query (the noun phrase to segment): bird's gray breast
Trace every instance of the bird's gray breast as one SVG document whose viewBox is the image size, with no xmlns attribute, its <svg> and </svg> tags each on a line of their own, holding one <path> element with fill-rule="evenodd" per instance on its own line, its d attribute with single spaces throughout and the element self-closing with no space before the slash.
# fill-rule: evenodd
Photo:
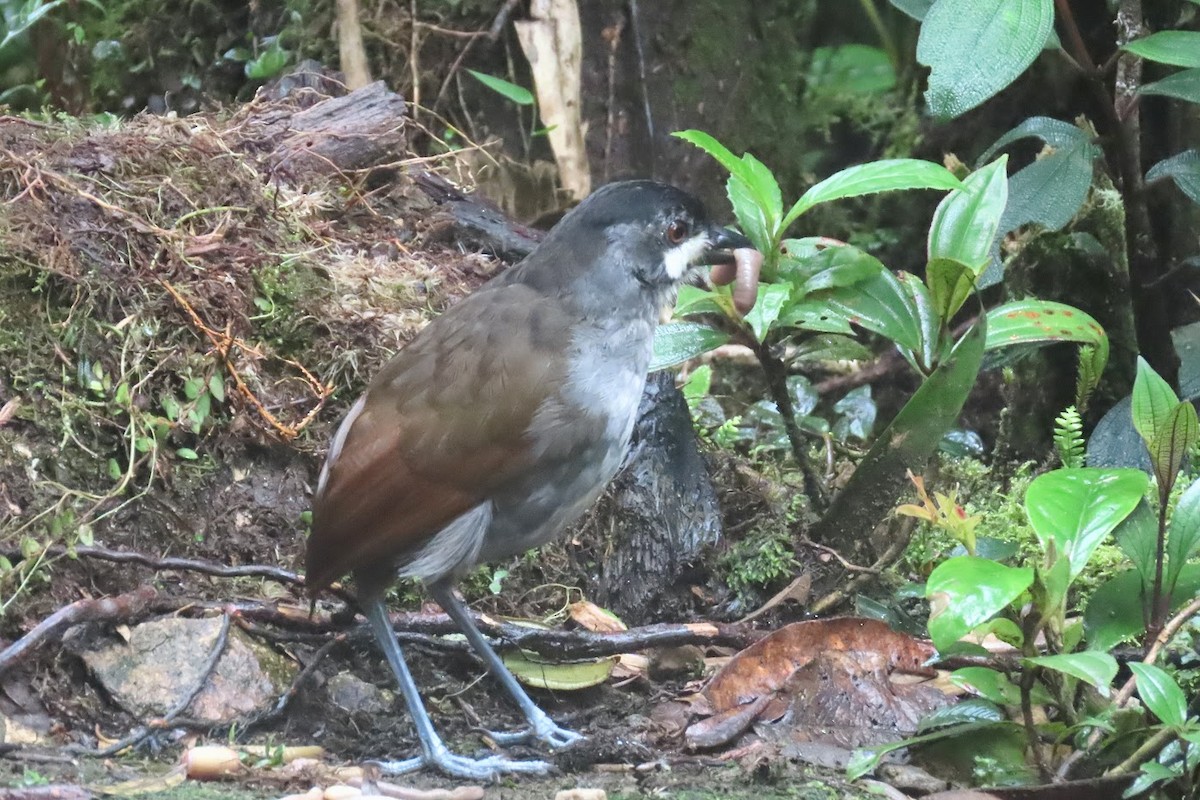
<svg viewBox="0 0 1200 800">
<path fill-rule="evenodd" d="M 620 467 L 626 452 L 644 385 L 652 347 L 654 327 L 653 319 L 609 319 L 599 323 L 577 326 L 568 347 L 568 368 L 563 384 L 537 410 L 527 432 L 533 447 L 534 465 L 525 476 L 492 497 L 494 513 L 479 557 L 484 561 L 515 555 L 552 539 L 591 506 Z"/>
</svg>

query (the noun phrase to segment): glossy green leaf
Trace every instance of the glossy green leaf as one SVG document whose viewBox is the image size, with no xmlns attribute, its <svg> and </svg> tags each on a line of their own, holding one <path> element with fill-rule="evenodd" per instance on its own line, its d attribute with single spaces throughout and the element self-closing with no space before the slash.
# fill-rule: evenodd
<svg viewBox="0 0 1200 800">
<path fill-rule="evenodd" d="M 759 284 L 757 298 L 753 307 L 745 316 L 746 323 L 750 326 L 759 342 L 763 342 L 791 295 L 791 287 L 783 284 Z"/>
<path fill-rule="evenodd" d="M 920 471 L 934 453 L 942 437 L 956 422 L 968 395 L 974 386 L 982 360 L 987 320 L 981 319 L 962 336 L 951 352 L 926 379 L 878 438 L 821 520 L 809 533 L 816 540 L 836 546 L 857 541 L 864 530 L 870 530 L 893 509 L 902 493 L 912 489 L 905 475 L 906 470 Z"/>
<path fill-rule="evenodd" d="M 1005 608 L 1030 587 L 1033 580 L 1032 568 L 1011 567 L 986 559 L 970 556 L 949 558 L 937 566 L 927 579 L 926 592 L 931 604 L 931 612 L 928 624 L 929 635 L 939 650 L 952 644 Z"/>
<path fill-rule="evenodd" d="M 944 258 L 938 258 L 930 261 L 926 268 L 926 280 L 932 299 L 933 308 L 942 320 L 950 320 L 969 296 L 974 286 L 975 274 L 968 266 L 956 260 Z"/>
<path fill-rule="evenodd" d="M 1119 666 L 1115 659 L 1107 653 L 1096 651 L 1085 651 L 1076 653 L 1069 653 L 1041 656 L 1023 659 L 1026 664 L 1033 664 L 1069 675 L 1085 682 L 1098 689 L 1102 695 L 1108 696 Z"/>
<path fill-rule="evenodd" d="M 610 676 L 617 661 L 616 657 L 604 658 L 596 661 L 565 663 L 552 663 L 544 662 L 535 655 L 519 650 L 503 653 L 501 657 L 504 664 L 519 681 L 531 687 L 553 691 L 572 691 L 593 687 L 605 682 Z"/>
<path fill-rule="evenodd" d="M 874 358 L 874 353 L 861 343 L 850 337 L 834 334 L 818 334 L 802 340 L 796 344 L 791 354 L 791 361 L 868 361 Z"/>
<path fill-rule="evenodd" d="M 931 68 L 925 99 L 931 114 L 942 117 L 956 117 L 977 106 L 1009 85 L 1033 63 L 1053 31 L 1054 0 L 936 0 L 922 24 L 917 47 L 917 60 Z"/>
<path fill-rule="evenodd" d="M 1179 402 L 1177 395 L 1167 382 L 1157 374 L 1140 355 L 1137 360 L 1137 368 L 1132 397 L 1131 412 L 1134 426 L 1145 442 L 1148 448 L 1152 448 L 1155 442 L 1164 430 L 1172 413 Z"/>
<path fill-rule="evenodd" d="M 709 314 L 713 313 L 728 316 L 733 309 L 732 300 L 727 290 L 719 287 L 715 290 L 709 290 L 685 284 L 679 288 L 674 311 L 674 316 L 678 318 L 696 314 Z"/>
<path fill-rule="evenodd" d="M 1129 559 L 1137 572 L 1141 575 L 1144 588 L 1150 586 L 1154 575 L 1158 535 L 1158 517 L 1144 498 L 1127 517 L 1114 529 L 1114 539 L 1121 550 Z"/>
<path fill-rule="evenodd" d="M 896 741 L 870 748 L 854 750 L 846 767 L 847 778 L 854 780 L 873 771 L 886 756 L 897 750 L 965 736 L 1003 726 L 1015 728 L 1012 723 L 983 720 L 944 727 L 925 734 L 907 737 Z"/>
<path fill-rule="evenodd" d="M 1183 691 L 1169 673 L 1157 666 L 1148 663 L 1133 661 L 1128 664 L 1135 677 L 1138 694 L 1144 704 L 1160 721 L 1169 726 L 1180 727 L 1186 722 L 1188 703 Z"/>
<path fill-rule="evenodd" d="M 474 70 L 468 69 L 466 71 L 486 86 L 512 102 L 525 106 L 534 104 L 534 96 L 528 89 L 501 78 Z"/>
<path fill-rule="evenodd" d="M 187 460 L 196 460 L 200 457 L 197 452 L 190 448 L 183 447 L 175 449 L 176 455 L 181 458 Z"/>
<path fill-rule="evenodd" d="M 1147 182 L 1151 182 L 1165 178 L 1171 178 L 1182 192 L 1195 203 L 1200 204 L 1200 150 L 1189 149 L 1161 161 L 1150 168 L 1146 175 Z"/>
<path fill-rule="evenodd" d="M 1085 566 L 1095 549 L 1139 503 L 1149 484 L 1149 478 L 1142 470 L 1124 469 L 1079 468 L 1055 470 L 1038 476 L 1028 487 L 1025 500 L 1026 511 L 1032 526 L 1044 549 L 1053 542 L 1057 552 L 1070 558 L 1071 574 L 1073 580 Z"/>
<path fill-rule="evenodd" d="M 808 299 L 789 304 L 781 314 L 777 324 L 784 326 L 791 326 L 810 331 L 837 334 L 853 334 L 852 328 L 840 314 L 833 314 L 822 299 Z"/>
<path fill-rule="evenodd" d="M 745 234 L 761 252 L 770 252 L 773 248 L 773 240 L 775 229 L 773 221 L 769 218 L 763 201 L 755 194 L 753 189 L 740 177 L 733 175 L 726 182 L 727 194 L 740 227 Z"/>
<path fill-rule="evenodd" d="M 909 304 L 916 316 L 918 324 L 920 348 L 917 352 L 919 356 L 919 365 L 923 373 L 937 364 L 939 345 L 948 348 L 949 340 L 942 342 L 939 337 L 943 321 L 934 308 L 932 296 L 922 280 L 911 273 L 901 271 L 895 275 L 908 297 Z"/>
<path fill-rule="evenodd" d="M 654 371 L 678 364 L 700 355 L 728 342 L 731 335 L 702 324 L 691 322 L 669 322 L 657 327 L 653 345 L 654 349 L 649 370 Z"/>
<path fill-rule="evenodd" d="M 1046 614 L 1055 614 L 1065 607 L 1066 598 L 1072 579 L 1070 558 L 1057 557 L 1049 567 L 1041 566 L 1036 567 L 1033 595 L 1036 606 Z"/>
<path fill-rule="evenodd" d="M 1012 706 L 1020 704 L 1020 689 L 1003 673 L 987 667 L 967 667 L 956 670 L 949 675 L 950 683 L 996 704 Z"/>
<path fill-rule="evenodd" d="M 1200 67 L 1200 32 L 1186 31 L 1160 31 L 1125 44 L 1122 48 L 1143 58 L 1163 64 L 1182 67 Z"/>
<path fill-rule="evenodd" d="M 1173 592 L 1181 572 L 1186 563 L 1200 548 L 1200 480 L 1196 480 L 1188 487 L 1180 498 L 1172 514 L 1168 529 L 1168 538 L 1165 546 L 1166 556 L 1166 566 L 1165 587 L 1168 592 Z"/>
<path fill-rule="evenodd" d="M 694 145 L 715 159 L 732 175 L 740 177 L 747 183 L 751 180 L 741 159 L 708 133 L 697 130 L 686 130 L 677 132 L 672 135 Z"/>
<path fill-rule="evenodd" d="M 1002 157 L 969 175 L 963 183 L 963 187 L 948 194 L 936 209 L 928 236 L 928 260 L 951 259 L 967 265 L 977 276 L 989 262 L 992 249 L 1008 199 L 1007 156 Z"/>
<path fill-rule="evenodd" d="M 798 285 L 797 295 L 803 297 L 818 291 L 852 286 L 888 270 L 877 258 L 856 247 L 847 245 L 826 248 L 808 260 L 806 267 L 806 278 Z"/>
<path fill-rule="evenodd" d="M 840 171 L 809 188 L 793 206 L 784 218 L 782 226 L 785 230 L 795 219 L 816 205 L 834 200 L 883 192 L 910 189 L 954 190 L 963 185 L 949 170 L 937 163 L 915 159 L 894 159 L 877 161 L 850 167 Z"/>
<path fill-rule="evenodd" d="M 1139 90 L 1141 94 L 1159 95 L 1194 103 L 1200 103 L 1200 68 L 1193 68 L 1180 71 L 1154 82 L 1141 86 Z"/>
<path fill-rule="evenodd" d="M 1086 313 L 1067 305 L 1043 300 L 1027 299 L 1004 304 L 988 312 L 988 336 L 986 349 L 990 351 L 1014 345 L 1043 344 L 1066 341 L 1092 346 L 1096 349 L 1089 355 L 1090 370 L 1099 375 L 1107 361 L 1109 350 L 1108 338 L 1096 320 Z"/>
<path fill-rule="evenodd" d="M 1102 584 L 1090 597 L 1084 615 L 1085 634 L 1089 649 L 1108 650 L 1117 644 L 1140 636 L 1145 630 L 1145 607 L 1148 603 L 1149 589 L 1143 590 L 1143 581 L 1137 570 L 1131 569 L 1117 575 Z M 1174 592 L 1170 595 L 1170 609 L 1174 611 L 1200 593 L 1200 564 L 1190 563 L 1184 565 L 1179 574 Z"/>
<path fill-rule="evenodd" d="M 1101 584 L 1089 599 L 1084 615 L 1085 636 L 1090 650 L 1107 651 L 1119 643 L 1133 639 L 1144 632 L 1146 620 L 1144 609 L 1149 596 L 1143 589 L 1142 575 L 1135 568 L 1120 573 Z"/>
<path fill-rule="evenodd" d="M 1169 413 L 1163 428 L 1150 448 L 1150 454 L 1158 484 L 1165 495 L 1173 486 L 1185 456 L 1190 452 L 1200 434 L 1200 422 L 1195 409 L 1190 402 L 1180 402 Z"/>
<path fill-rule="evenodd" d="M 834 290 L 814 298 L 824 303 L 828 314 L 842 319 L 849 323 L 879 334 L 909 350 L 920 352 L 922 341 L 921 319 L 910 295 L 896 275 L 885 269 L 869 278 L 859 281 L 850 287 Z"/>
</svg>

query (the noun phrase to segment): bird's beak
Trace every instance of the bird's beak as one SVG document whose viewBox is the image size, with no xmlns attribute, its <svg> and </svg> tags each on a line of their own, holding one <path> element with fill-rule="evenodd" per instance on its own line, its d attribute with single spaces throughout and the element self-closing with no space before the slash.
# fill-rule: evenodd
<svg viewBox="0 0 1200 800">
<path fill-rule="evenodd" d="M 745 248 L 753 249 L 754 245 L 747 237 L 731 229 L 720 227 L 714 227 L 710 229 L 709 235 L 710 247 L 701 260 L 701 263 L 712 265 L 723 264 L 730 264 L 734 262 L 734 250 Z"/>
</svg>

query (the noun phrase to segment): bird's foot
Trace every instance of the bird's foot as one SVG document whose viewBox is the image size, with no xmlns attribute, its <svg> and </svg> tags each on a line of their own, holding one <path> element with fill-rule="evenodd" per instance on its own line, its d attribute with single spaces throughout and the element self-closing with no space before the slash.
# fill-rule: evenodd
<svg viewBox="0 0 1200 800">
<path fill-rule="evenodd" d="M 426 767 L 431 767 L 450 777 L 484 782 L 491 781 L 503 774 L 524 774 L 545 775 L 555 768 L 551 763 L 539 760 L 515 760 L 500 756 L 491 756 L 475 759 L 453 753 L 443 747 L 426 755 L 398 761 L 376 761 L 382 773 L 395 775 L 413 772 Z"/>
<path fill-rule="evenodd" d="M 507 732 L 496 732 L 488 731 L 488 736 L 500 746 L 508 746 L 527 743 L 533 740 L 539 740 L 555 750 L 565 748 L 585 738 L 582 734 L 560 726 L 544 713 L 539 717 L 531 720 L 531 726 L 521 731 Z"/>
</svg>

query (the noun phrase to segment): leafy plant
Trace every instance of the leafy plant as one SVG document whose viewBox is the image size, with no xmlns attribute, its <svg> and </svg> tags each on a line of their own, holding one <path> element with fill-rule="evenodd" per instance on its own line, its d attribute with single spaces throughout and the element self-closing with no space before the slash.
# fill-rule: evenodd
<svg viewBox="0 0 1200 800">
<path fill-rule="evenodd" d="M 1050 779 L 1045 742 L 1092 730 L 1082 745 L 1094 752 L 1104 745 L 1102 732 L 1113 730 L 1114 704 L 1101 704 L 1118 672 L 1117 660 L 1106 651 L 1124 639 L 1144 634 L 1148 642 L 1162 632 L 1168 613 L 1200 590 L 1200 565 L 1187 563 L 1200 546 L 1200 479 L 1187 488 L 1170 511 L 1170 499 L 1184 459 L 1199 439 L 1194 407 L 1178 398 L 1141 358 L 1131 414 L 1152 459 L 1157 510 L 1145 501 L 1152 477 L 1139 469 L 1082 467 L 1078 414 L 1071 408 L 1058 418 L 1056 439 L 1066 467 L 1042 474 L 1031 482 L 1024 497 L 1025 511 L 1040 548 L 1035 558 L 1016 563 L 980 555 L 974 547 L 976 521 L 958 512 L 953 498 L 938 494 L 931 500 L 920 479 L 914 479 L 921 504 L 900 507 L 899 512 L 926 519 L 966 544 L 967 554 L 946 559 L 930 573 L 924 590 L 930 603 L 929 634 L 942 656 L 962 653 L 987 658 L 986 651 L 966 638 L 990 633 L 1017 648 L 1021 656 L 1017 671 L 996 666 L 971 666 L 953 672 L 951 680 L 975 693 L 990 711 L 985 715 L 959 716 L 954 724 L 906 741 L 911 744 L 958 736 L 965 742 L 991 728 L 1019 722 L 1041 778 Z M 1131 663 L 1142 700 L 1164 726 L 1145 729 L 1144 745 L 1121 768 L 1141 771 L 1136 785 L 1143 789 L 1173 781 L 1189 781 L 1196 772 L 1195 742 L 1200 742 L 1200 726 L 1189 719 L 1183 691 L 1167 673 L 1149 663 Z M 1082 617 L 1070 613 L 1074 587 L 1101 544 L 1111 535 L 1134 566 L 1106 582 L 1088 600 Z M 851 771 L 857 775 L 872 768 L 886 749 L 861 753 Z M 1034 705 L 1047 709 L 1039 720 Z"/>
<path fill-rule="evenodd" d="M 1095 320 L 1075 308 L 1045 301 L 1021 300 L 979 315 L 961 336 L 952 331 L 952 321 L 969 299 L 990 262 L 1007 204 L 1006 158 L 1000 158 L 960 180 L 942 165 L 911 159 L 890 159 L 847 168 L 814 185 L 785 210 L 781 190 L 770 170 L 751 154 L 736 156 L 712 137 L 697 130 L 675 134 L 704 150 L 731 172 L 726 189 L 740 227 L 764 256 L 756 304 L 744 318 L 735 309 L 728 286 L 709 290 L 686 288 L 680 292 L 675 314 L 681 321 L 662 326 L 656 344 L 655 367 L 678 363 L 732 339 L 750 346 L 760 363 L 794 456 L 805 473 L 807 494 L 819 501 L 823 492 L 805 461 L 802 418 L 789 385 L 789 366 L 777 353 L 785 339 L 805 353 L 838 348 L 862 350 L 851 337 L 856 327 L 888 339 L 923 380 L 922 386 L 877 440 L 813 536 L 836 546 L 881 519 L 901 491 L 906 469 L 925 462 L 954 423 L 981 366 L 984 351 L 1070 340 L 1084 345 L 1079 390 L 1081 404 L 1095 386 L 1108 355 L 1108 340 Z M 820 237 L 786 239 L 787 231 L 800 217 L 817 206 L 840 199 L 903 189 L 935 189 L 949 192 L 935 211 L 928 233 L 926 279 L 891 271 L 872 255 L 842 242 Z"/>
<path fill-rule="evenodd" d="M 1149 33 L 1141 3 L 1120 3 L 1115 40 L 1099 44 L 1116 51 L 1103 63 L 1095 58 L 1067 0 L 1014 0 L 1001 6 L 969 0 L 892 0 L 892 4 L 921 21 L 916 59 L 931 69 L 924 104 L 934 116 L 956 118 L 1007 88 L 1045 52 L 1066 60 L 1087 83 L 1100 132 L 1109 142 L 1107 150 L 1098 147 L 1092 121 L 1074 123 L 1033 115 L 999 138 L 981 157 L 982 162 L 1007 145 L 1029 136 L 1041 139 L 1047 148 L 1038 159 L 1009 178 L 1011 203 L 1000 228 L 1003 233 L 1033 222 L 1053 231 L 1063 227 L 1080 209 L 1092 184 L 1094 166 L 1100 165 L 1114 176 L 1125 207 L 1125 247 L 1133 285 L 1132 312 L 1141 316 L 1138 327 L 1139 348 L 1171 384 L 1175 382 L 1177 360 L 1167 328 L 1166 296 L 1170 283 L 1152 228 L 1147 186 L 1169 179 L 1194 202 L 1200 203 L 1200 150 L 1187 149 L 1159 160 L 1143 174 L 1141 164 L 1154 160 L 1141 151 L 1140 99 L 1154 94 L 1186 103 L 1200 103 L 1200 31 L 1162 30 Z M 1169 71 L 1163 78 L 1148 82 L 1142 80 L 1143 59 Z M 996 259 L 980 285 L 997 283 L 1002 272 Z M 1195 10 L 1174 16 L 1176 26 L 1185 27 Z"/>
</svg>

